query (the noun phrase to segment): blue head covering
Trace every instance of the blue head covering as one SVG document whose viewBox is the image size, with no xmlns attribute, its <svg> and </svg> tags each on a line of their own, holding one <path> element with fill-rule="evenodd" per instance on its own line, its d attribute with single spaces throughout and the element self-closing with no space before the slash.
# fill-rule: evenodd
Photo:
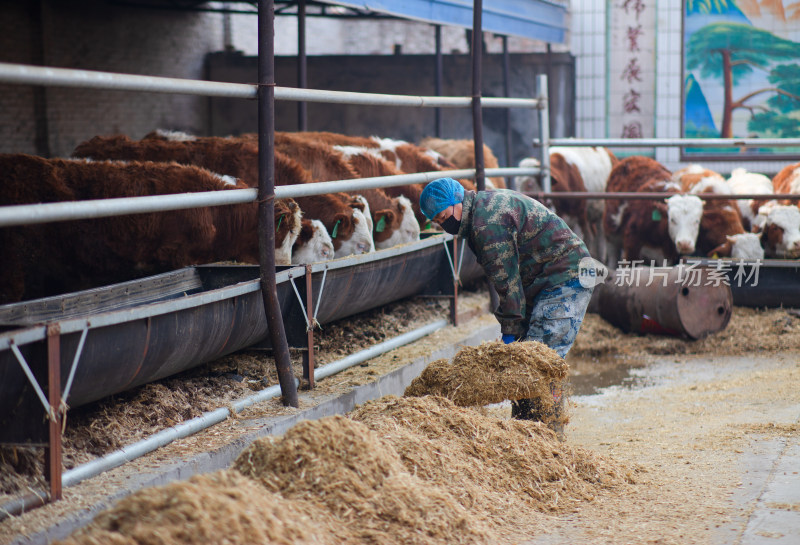
<svg viewBox="0 0 800 545">
<path fill-rule="evenodd" d="M 426 185 L 423 190 L 420 197 L 420 206 L 424 215 L 430 220 L 448 207 L 462 202 L 464 197 L 464 190 L 462 184 L 451 178 L 441 178 L 433 181 Z"/>
</svg>

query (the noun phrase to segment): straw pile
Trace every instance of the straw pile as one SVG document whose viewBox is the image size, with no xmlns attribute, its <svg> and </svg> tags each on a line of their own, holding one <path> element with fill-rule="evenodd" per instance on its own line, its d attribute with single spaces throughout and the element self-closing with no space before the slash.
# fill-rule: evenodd
<svg viewBox="0 0 800 545">
<path fill-rule="evenodd" d="M 568 367 L 563 358 L 545 344 L 535 341 L 507 344 L 497 341 L 489 341 L 476 346 L 464 347 L 457 353 L 451 363 L 444 359 L 434 361 L 406 388 L 404 396 L 438 395 L 450 399 L 458 406 L 481 406 L 506 400 L 529 399 L 538 400 L 544 413 L 551 413 L 553 408 L 553 397 L 550 390 L 551 384 L 561 389 L 567 376 Z"/>
<path fill-rule="evenodd" d="M 341 543 L 450 544 L 461 543 L 487 543 L 496 541 L 481 521 L 470 513 L 443 488 L 434 483 L 424 481 L 406 471 L 397 453 L 365 425 L 342 416 L 334 416 L 315 421 L 303 421 L 292 428 L 281 438 L 266 438 L 255 441 L 236 460 L 234 468 L 261 483 L 266 489 L 287 499 L 319 506 L 327 510 L 349 530 L 349 536 L 339 536 Z"/>
<path fill-rule="evenodd" d="M 326 517 L 324 512 L 319 512 L 301 503 L 292 502 L 268 492 L 261 486 L 232 470 L 224 470 L 159 487 L 141 490 L 119 501 L 115 507 L 98 515 L 91 524 L 59 544 L 64 545 L 144 545 L 204 544 L 249 545 L 256 544 L 309 545 L 333 545 L 338 543 L 334 536 L 335 528 Z"/>
<path fill-rule="evenodd" d="M 394 448 L 408 471 L 433 485 L 444 487 L 466 508 L 480 516 L 508 526 L 519 526 L 527 514 L 568 510 L 581 501 L 592 500 L 601 489 L 610 488 L 633 482 L 634 477 L 628 469 L 606 458 L 560 442 L 554 433 L 540 422 L 498 419 L 487 415 L 483 409 L 458 407 L 445 398 L 431 396 L 402 398 L 394 396 L 386 396 L 357 407 L 349 416 L 355 420 L 363 423 Z"/>
</svg>

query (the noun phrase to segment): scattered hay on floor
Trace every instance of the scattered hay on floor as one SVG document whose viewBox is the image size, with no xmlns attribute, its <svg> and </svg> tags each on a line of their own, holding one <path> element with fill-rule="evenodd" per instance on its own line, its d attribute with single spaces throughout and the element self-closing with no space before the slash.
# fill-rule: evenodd
<svg viewBox="0 0 800 545">
<path fill-rule="evenodd" d="M 336 530 L 326 518 L 325 513 L 270 493 L 253 481 L 231 469 L 193 477 L 186 481 L 138 491 L 119 501 L 115 507 L 99 514 L 91 524 L 60 543 L 60 545 L 119 545 L 228 544 L 334 545 L 340 543 L 335 537 Z"/>
<path fill-rule="evenodd" d="M 489 543 L 495 541 L 483 522 L 472 515 L 441 486 L 423 480 L 407 471 L 394 450 L 365 425 L 342 416 L 331 416 L 319 420 L 299 422 L 281 438 L 266 438 L 255 441 L 235 460 L 235 469 L 263 484 L 266 489 L 288 499 L 315 504 L 328 510 L 345 525 L 355 543 L 446 544 L 469 543 Z"/>
<path fill-rule="evenodd" d="M 554 433 L 540 422 L 498 419 L 488 416 L 483 409 L 456 406 L 449 400 L 436 396 L 408 397 L 386 396 L 357 407 L 348 417 L 363 423 L 394 448 L 408 471 L 418 476 L 430 485 L 446 488 L 464 507 L 481 517 L 508 528 L 523 525 L 527 517 L 544 512 L 562 511 L 573 508 L 582 501 L 592 500 L 599 491 L 634 482 L 633 471 L 613 461 L 580 448 L 571 447 L 559 441 Z"/>
<path fill-rule="evenodd" d="M 435 395 L 445 397 L 460 406 L 482 406 L 507 400 L 530 399 L 537 401 L 544 414 L 552 414 L 554 402 L 550 387 L 562 388 L 567 376 L 568 367 L 564 359 L 545 344 L 535 341 L 506 344 L 498 341 L 488 341 L 476 346 L 465 347 L 459 350 L 451 363 L 445 359 L 435 360 L 406 388 L 404 396 Z"/>
<path fill-rule="evenodd" d="M 29 487 L 32 479 L 37 486 L 44 487 L 45 481 L 42 472 L 44 465 L 44 454 L 43 449 L 35 447 L 11 446 L 0 446 L 0 497 L 16 493 Z"/>
</svg>

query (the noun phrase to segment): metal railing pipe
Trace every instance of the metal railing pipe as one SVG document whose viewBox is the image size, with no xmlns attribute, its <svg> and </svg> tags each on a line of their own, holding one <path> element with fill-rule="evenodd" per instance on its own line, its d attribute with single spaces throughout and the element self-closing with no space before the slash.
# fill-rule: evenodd
<svg viewBox="0 0 800 545">
<path fill-rule="evenodd" d="M 0 206 L 0 227 L 108 217 L 118 215 L 148 213 L 211 206 L 220 206 L 253 202 L 257 196 L 257 189 L 249 189 L 146 196 L 49 203 Z M 275 187 L 275 198 L 291 198 L 347 191 L 356 191 L 373 188 L 382 188 L 415 183 L 424 183 L 443 176 L 471 179 L 475 177 L 475 169 L 456 170 L 388 176 Z M 485 170 L 487 176 L 537 175 L 540 168 L 491 168 Z"/>
<path fill-rule="evenodd" d="M 464 108 L 471 107 L 472 103 L 471 97 L 451 97 L 398 95 L 341 91 L 325 91 L 310 89 L 298 89 L 282 87 L 275 87 L 275 100 L 301 100 L 309 102 L 338 103 L 378 106 L 400 106 L 446 108 Z M 484 98 L 481 103 L 483 107 L 498 108 L 538 108 L 538 101 L 534 99 L 512 98 Z"/>
<path fill-rule="evenodd" d="M 257 98 L 257 85 L 125 74 L 97 71 L 44 67 L 0 62 L 0 83 L 58 86 L 128 91 L 140 91 L 251 99 Z M 327 103 L 343 103 L 361 105 L 460 108 L 471 107 L 472 97 L 445 97 L 400 95 L 276 87 L 274 91 L 275 99 Z M 497 108 L 536 108 L 540 106 L 536 99 L 492 97 L 481 100 L 482 107 Z"/>
<path fill-rule="evenodd" d="M 724 194 L 702 193 L 696 194 L 685 192 L 667 192 L 663 193 L 653 192 L 522 192 L 526 195 L 540 200 L 545 199 L 564 199 L 568 200 L 589 199 L 614 200 L 654 200 L 665 199 L 673 195 L 694 195 L 703 200 L 742 200 L 746 199 L 769 200 L 800 200 L 800 194 Z"/>
<path fill-rule="evenodd" d="M 548 144 L 552 146 L 591 146 L 614 147 L 740 147 L 800 147 L 800 138 L 663 138 L 648 138 L 634 139 L 612 138 L 551 138 Z M 534 139 L 534 146 L 541 146 L 542 139 Z M 767 158 L 753 158 L 763 160 Z"/>
<path fill-rule="evenodd" d="M 383 342 L 334 362 L 321 367 L 317 368 L 314 373 L 315 380 L 319 380 L 337 373 L 348 368 L 378 356 L 396 348 L 406 345 L 432 333 L 448 325 L 448 321 L 443 319 L 432 323 L 410 332 L 405 333 L 388 341 Z"/>
<path fill-rule="evenodd" d="M 227 83 L 164 77 L 155 77 L 85 70 L 45 67 L 6 63 L 0 63 L 0 82 L 5 83 L 103 89 L 107 90 L 138 91 L 185 94 L 222 97 L 256 99 L 256 86 L 248 84 Z"/>
<path fill-rule="evenodd" d="M 253 202 L 257 194 L 255 189 L 203 192 L 167 195 L 160 195 L 90 200 L 4 206 L 0 207 L 0 227 L 35 224 L 58 221 L 99 218 L 117 215 L 134 214 L 223 205 Z"/>
<path fill-rule="evenodd" d="M 539 129 L 541 138 L 544 143 L 540 148 L 540 156 L 542 188 L 545 192 L 550 192 L 552 188 L 551 181 L 549 146 L 553 145 L 550 136 L 549 106 L 548 87 L 548 79 L 546 75 L 539 75 L 537 78 L 537 90 L 540 103 L 539 114 Z"/>
</svg>

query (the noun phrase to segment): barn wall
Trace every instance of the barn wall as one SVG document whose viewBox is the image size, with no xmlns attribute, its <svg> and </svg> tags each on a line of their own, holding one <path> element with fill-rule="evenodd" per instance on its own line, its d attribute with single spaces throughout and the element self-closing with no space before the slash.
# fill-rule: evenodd
<svg viewBox="0 0 800 545">
<path fill-rule="evenodd" d="M 435 61 L 432 55 L 405 55 L 371 56 L 314 56 L 308 58 L 308 88 L 413 95 L 434 95 Z M 434 109 L 402 107 L 378 107 L 308 103 L 308 129 L 333 131 L 354 135 L 373 135 L 415 141 L 434 134 Z M 558 136 L 574 135 L 574 60 L 569 54 L 552 54 L 552 86 L 551 131 Z M 210 132 L 219 136 L 256 131 L 256 103 L 215 98 L 211 102 Z M 546 71 L 547 56 L 543 54 L 513 54 L 510 58 L 510 97 L 536 97 L 536 76 Z M 215 53 L 208 58 L 210 80 L 253 82 L 257 79 L 256 58 L 236 53 Z M 471 61 L 469 55 L 445 55 L 443 59 L 443 94 L 447 96 L 471 96 Z M 511 116 L 513 148 L 512 161 L 515 166 L 520 159 L 533 153 L 530 141 L 538 135 L 538 115 L 534 110 L 514 109 Z M 505 160 L 505 109 L 484 109 L 484 139 L 504 166 Z M 472 138 L 471 109 L 442 109 L 443 138 Z M 483 96 L 503 96 L 502 56 L 486 55 L 483 67 Z M 276 130 L 297 130 L 297 102 L 278 101 L 276 105 Z M 296 60 L 292 57 L 277 57 L 276 62 L 276 84 L 288 87 L 296 86 Z"/>
<path fill-rule="evenodd" d="M 155 10 L 111 5 L 103 1 L 46 0 L 39 2 L 0 2 L 0 61 L 48 66 L 204 80 L 204 61 L 206 53 L 222 49 L 222 17 L 218 14 L 168 10 Z M 122 132 L 140 138 L 155 127 L 168 126 L 201 133 L 207 123 L 207 98 L 197 96 L 12 85 L 0 85 L 0 152 L 32 153 L 45 156 L 66 156 L 82 141 L 95 135 Z"/>
</svg>

